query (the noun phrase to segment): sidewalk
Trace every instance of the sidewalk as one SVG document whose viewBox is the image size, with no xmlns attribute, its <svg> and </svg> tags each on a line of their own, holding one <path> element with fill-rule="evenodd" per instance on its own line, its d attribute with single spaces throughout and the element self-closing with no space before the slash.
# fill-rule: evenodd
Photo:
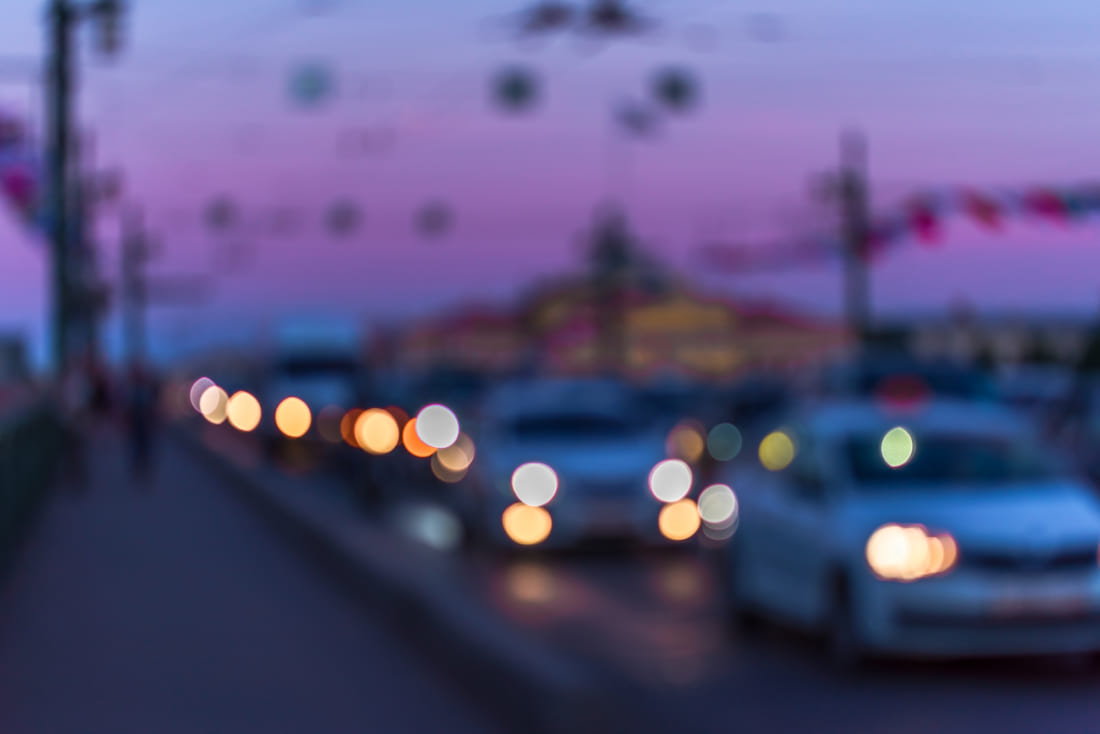
<svg viewBox="0 0 1100 734">
<path fill-rule="evenodd" d="M 218 475 L 167 440 L 161 447 L 160 463 L 149 492 L 130 482 L 122 438 L 109 429 L 92 440 L 91 453 L 92 482 L 84 494 L 61 488 L 50 501 L 0 589 L 0 732 L 7 734 L 247 734 L 376 732 L 479 732 L 493 730 L 492 723 L 389 635 L 384 625 L 364 615 L 362 609 L 323 580 L 224 489 Z"/>
</svg>

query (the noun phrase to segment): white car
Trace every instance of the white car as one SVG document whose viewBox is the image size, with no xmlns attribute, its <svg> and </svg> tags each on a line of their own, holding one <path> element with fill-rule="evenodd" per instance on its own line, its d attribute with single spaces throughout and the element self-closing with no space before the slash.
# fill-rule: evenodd
<svg viewBox="0 0 1100 734">
<path fill-rule="evenodd" d="M 619 538 L 660 542 L 658 519 L 662 504 L 649 490 L 649 476 L 655 465 L 666 459 L 664 432 L 632 389 L 612 381 L 577 379 L 527 380 L 506 385 L 489 395 L 482 409 L 477 458 L 470 479 L 479 498 L 478 523 L 483 539 L 494 545 L 569 546 L 588 539 Z M 520 543 L 505 530 L 504 510 L 525 503 L 541 508 L 527 514 L 550 518 L 547 538 L 538 533 Z"/>
<path fill-rule="evenodd" d="M 1090 489 L 1038 441 L 1025 420 L 997 405 L 936 401 L 917 408 L 885 408 L 870 402 L 832 402 L 806 408 L 775 424 L 782 427 L 762 443 L 758 459 L 730 472 L 727 478 L 739 497 L 739 526 L 723 552 L 722 577 L 733 615 L 741 621 L 766 616 L 826 634 L 836 659 L 850 663 L 867 654 L 940 657 L 1083 653 L 1100 649 L 1100 504 Z"/>
</svg>

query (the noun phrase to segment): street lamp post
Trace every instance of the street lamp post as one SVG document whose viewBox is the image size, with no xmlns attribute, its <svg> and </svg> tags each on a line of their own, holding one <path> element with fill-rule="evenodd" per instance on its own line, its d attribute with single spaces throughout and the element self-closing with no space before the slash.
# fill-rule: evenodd
<svg viewBox="0 0 1100 734">
<path fill-rule="evenodd" d="M 73 152 L 72 137 L 72 49 L 74 27 L 80 19 L 89 19 L 95 23 L 99 50 L 106 55 L 113 55 L 118 49 L 120 36 L 119 29 L 123 9 L 120 0 L 97 0 L 93 3 L 79 6 L 68 0 L 51 0 L 48 13 L 47 107 L 48 143 L 49 147 L 47 219 L 49 223 L 51 262 L 51 312 L 52 342 L 51 349 L 54 369 L 59 372 L 65 368 L 69 357 L 70 324 L 75 306 L 70 279 L 70 261 L 75 233 L 70 215 L 71 200 L 70 159 Z"/>
</svg>

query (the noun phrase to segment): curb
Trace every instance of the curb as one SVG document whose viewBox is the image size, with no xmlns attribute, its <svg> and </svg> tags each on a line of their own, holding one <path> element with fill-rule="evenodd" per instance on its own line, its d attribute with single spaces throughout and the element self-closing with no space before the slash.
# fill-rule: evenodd
<svg viewBox="0 0 1100 734">
<path fill-rule="evenodd" d="M 608 685 L 588 669 L 550 649 L 504 623 L 493 624 L 491 614 L 459 590 L 430 585 L 421 577 L 403 572 L 391 560 L 352 546 L 347 540 L 266 488 L 258 477 L 202 444 L 201 439 L 185 427 L 171 432 L 189 450 L 202 456 L 234 488 L 236 495 L 253 507 L 273 528 L 376 613 L 380 611 L 484 708 L 497 713 L 510 730 L 547 734 L 581 734 L 616 731 L 627 724 L 616 707 Z"/>
</svg>

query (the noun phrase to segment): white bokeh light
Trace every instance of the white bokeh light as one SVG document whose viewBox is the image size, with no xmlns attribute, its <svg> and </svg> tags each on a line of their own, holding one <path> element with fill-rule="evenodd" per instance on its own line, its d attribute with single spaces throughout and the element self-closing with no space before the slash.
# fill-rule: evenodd
<svg viewBox="0 0 1100 734">
<path fill-rule="evenodd" d="M 433 404 L 423 408 L 416 417 L 415 428 L 416 433 L 422 442 L 431 447 L 438 449 L 444 449 L 455 443 L 458 438 L 460 431 L 459 421 L 453 411 L 443 405 Z"/>
<path fill-rule="evenodd" d="M 215 386 L 214 381 L 207 377 L 199 377 L 192 385 L 189 392 L 190 403 L 196 412 L 202 413 L 200 402 L 202 396 L 208 388 Z"/>
<path fill-rule="evenodd" d="M 512 473 L 511 484 L 514 493 L 521 502 L 529 506 L 536 507 L 544 505 L 552 500 L 558 490 L 558 477 L 551 467 L 542 463 L 533 462 L 523 464 Z"/>
<path fill-rule="evenodd" d="M 699 496 L 698 505 L 699 514 L 703 522 L 710 526 L 717 527 L 724 527 L 736 521 L 738 513 L 738 503 L 735 493 L 728 485 L 716 484 L 706 487 Z"/>
<path fill-rule="evenodd" d="M 650 490 L 657 499 L 665 503 L 676 502 L 685 498 L 690 490 L 693 482 L 693 475 L 690 466 L 684 461 L 677 459 L 669 459 L 660 462 L 652 469 L 649 475 L 649 482 Z"/>
</svg>

